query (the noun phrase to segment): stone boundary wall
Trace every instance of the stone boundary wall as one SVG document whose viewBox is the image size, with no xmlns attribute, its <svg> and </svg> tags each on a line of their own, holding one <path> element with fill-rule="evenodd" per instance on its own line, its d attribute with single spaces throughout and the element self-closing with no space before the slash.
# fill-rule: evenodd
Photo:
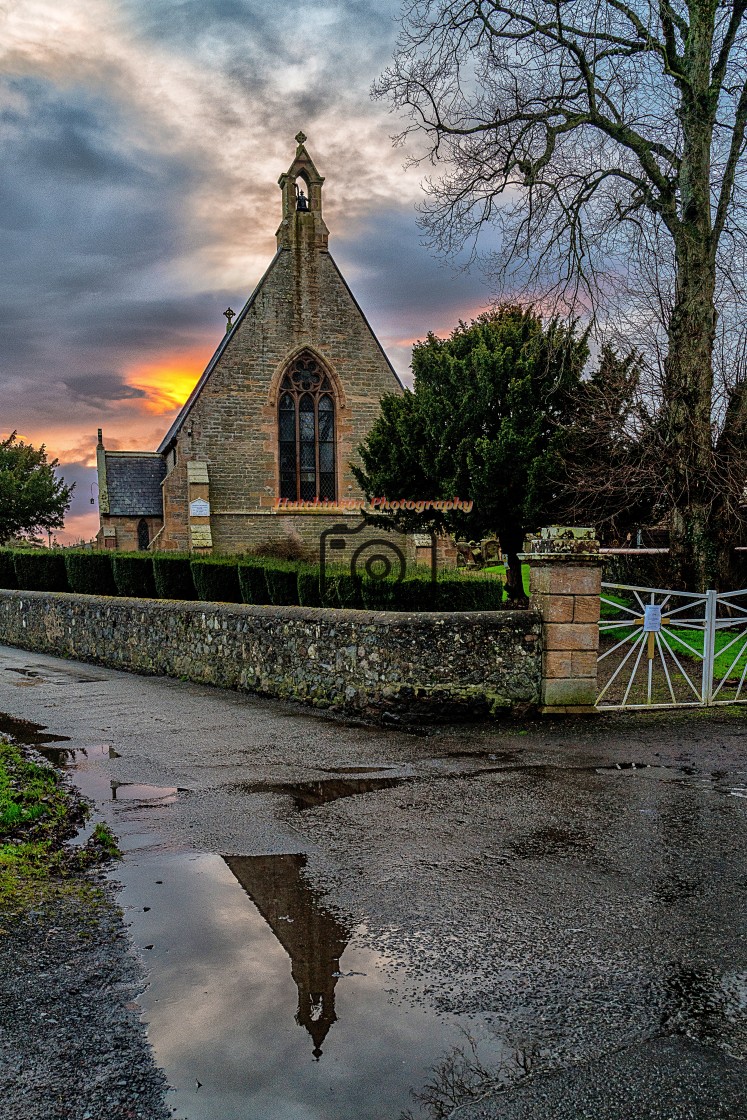
<svg viewBox="0 0 747 1120">
<path fill-rule="evenodd" d="M 0 590 L 0 643 L 144 674 L 155 674 L 309 703 L 315 706 L 380 717 L 386 712 L 429 720 L 489 714 L 539 701 L 541 673 L 541 617 L 533 610 L 489 612 L 411 614 L 186 602 Z"/>
</svg>

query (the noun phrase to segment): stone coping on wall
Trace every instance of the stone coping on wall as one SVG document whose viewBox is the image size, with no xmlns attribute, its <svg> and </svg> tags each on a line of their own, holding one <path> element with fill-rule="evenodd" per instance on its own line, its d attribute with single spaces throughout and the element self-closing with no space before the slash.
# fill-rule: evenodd
<svg viewBox="0 0 747 1120">
<path fill-rule="evenodd" d="M 316 707 L 380 718 L 386 713 L 427 721 L 489 715 L 538 703 L 541 674 L 541 618 L 535 610 L 449 613 L 400 613 L 105 597 L 60 593 L 0 591 L 0 643 L 145 674 L 155 674 L 308 703 Z"/>
</svg>

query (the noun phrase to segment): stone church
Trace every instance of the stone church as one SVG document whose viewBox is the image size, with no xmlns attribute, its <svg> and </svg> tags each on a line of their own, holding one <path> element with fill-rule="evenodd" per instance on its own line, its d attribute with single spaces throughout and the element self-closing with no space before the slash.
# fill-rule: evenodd
<svg viewBox="0 0 747 1120">
<path fill-rule="evenodd" d="M 284 538 L 316 546 L 321 532 L 341 520 L 338 502 L 347 515 L 363 496 L 348 465 L 378 415 L 380 398 L 403 387 L 330 253 L 322 203 L 323 180 L 304 146 L 306 136 L 299 132 L 294 160 L 279 180 L 282 197 L 282 218 L 277 234 L 277 250 L 260 282 L 236 317 L 230 311 L 227 331 L 191 394 L 155 453 L 107 451 L 100 430 L 97 451 L 100 521 L 99 548 L 235 552 Z"/>
</svg>

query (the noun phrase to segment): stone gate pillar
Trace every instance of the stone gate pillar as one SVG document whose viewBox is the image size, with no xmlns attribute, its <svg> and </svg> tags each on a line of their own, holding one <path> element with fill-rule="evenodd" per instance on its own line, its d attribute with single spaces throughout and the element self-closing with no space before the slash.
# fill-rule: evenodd
<svg viewBox="0 0 747 1120">
<path fill-rule="evenodd" d="M 538 535 L 529 537 L 523 559 L 530 564 L 530 603 L 542 615 L 542 674 L 540 703 L 541 711 L 548 714 L 577 714 L 594 712 L 597 693 L 597 666 L 601 580 L 601 559 L 594 529 L 553 526 L 541 529 Z"/>
</svg>

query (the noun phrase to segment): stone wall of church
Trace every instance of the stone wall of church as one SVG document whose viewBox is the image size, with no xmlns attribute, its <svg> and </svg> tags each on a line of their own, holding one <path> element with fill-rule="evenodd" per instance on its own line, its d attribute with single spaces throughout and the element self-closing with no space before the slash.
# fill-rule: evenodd
<svg viewBox="0 0 747 1120">
<path fill-rule="evenodd" d="M 362 497 L 349 465 L 378 415 L 382 395 L 402 390 L 368 325 L 329 254 L 308 246 L 280 251 L 258 289 L 244 319 L 238 323 L 177 436 L 177 464 L 163 484 L 166 526 L 160 545 L 177 548 L 189 548 L 187 479 L 183 466 L 187 460 L 206 462 L 209 471 L 212 539 L 214 552 L 232 552 L 263 541 L 270 535 L 282 534 L 285 519 L 272 516 L 272 508 L 279 493 L 277 406 L 279 380 L 290 359 L 303 348 L 310 348 L 327 367 L 335 388 L 337 493 L 339 498 Z M 313 536 L 312 522 L 302 517 L 295 522 L 302 536 Z M 270 518 L 256 517 L 259 512 L 271 514 Z"/>
<path fill-rule="evenodd" d="M 133 551 L 139 548 L 138 528 L 141 520 L 145 520 L 148 527 L 148 538 L 151 543 L 163 527 L 162 519 L 155 517 L 129 517 L 101 514 L 100 519 L 101 524 L 95 540 L 97 549 L 107 549 L 121 551 Z"/>
<path fill-rule="evenodd" d="M 419 720 L 483 714 L 538 700 L 541 671 L 541 616 L 533 610 L 451 614 L 404 614 L 291 607 L 262 607 L 206 603 L 191 603 L 0 590 L 0 643 L 147 674 L 157 674 L 282 698 L 300 700 L 320 707 L 375 715 L 414 712 Z"/>
</svg>

